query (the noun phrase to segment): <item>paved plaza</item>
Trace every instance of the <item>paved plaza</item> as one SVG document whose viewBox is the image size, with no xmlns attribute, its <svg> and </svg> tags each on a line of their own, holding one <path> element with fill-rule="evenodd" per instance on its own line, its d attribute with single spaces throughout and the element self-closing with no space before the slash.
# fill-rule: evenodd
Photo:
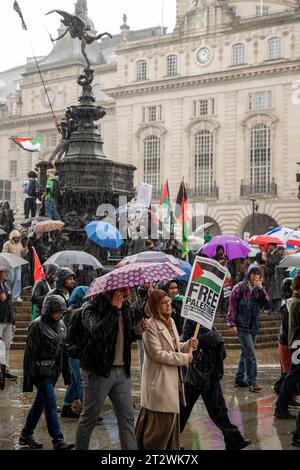
<svg viewBox="0 0 300 470">
<path fill-rule="evenodd" d="M 291 432 L 294 426 L 294 422 L 285 420 L 274 420 L 273 413 L 275 397 L 272 386 L 279 374 L 279 368 L 275 363 L 276 351 L 258 351 L 258 360 L 259 366 L 258 383 L 264 387 L 261 393 L 252 393 L 245 389 L 236 389 L 233 385 L 235 362 L 239 351 L 230 351 L 229 356 L 225 363 L 225 374 L 222 385 L 231 420 L 238 425 L 244 436 L 251 439 L 252 443 L 246 450 L 299 450 L 291 445 Z M 19 450 L 18 438 L 34 396 L 34 394 L 21 394 L 22 378 L 22 352 L 12 351 L 11 360 L 12 370 L 18 374 L 19 378 L 18 382 L 7 382 L 6 390 L 0 393 L 0 450 Z M 222 435 L 208 417 L 201 399 L 196 404 L 186 428 L 181 437 L 181 444 L 185 449 L 194 450 L 220 450 L 224 448 Z M 104 420 L 103 424 L 97 426 L 93 433 L 91 441 L 91 449 L 106 450 L 120 449 L 116 420 L 109 400 L 107 400 L 103 412 Z M 140 376 L 135 349 L 133 355 L 132 381 L 133 385 L 133 398 L 136 408 L 136 417 L 139 411 L 140 389 Z M 61 419 L 61 423 L 67 441 L 73 442 L 75 437 L 76 419 Z M 42 416 L 37 433 L 38 439 L 42 441 L 45 449 L 52 449 L 51 439 L 48 435 L 44 418 Z M 61 380 L 57 386 L 58 404 L 62 404 L 65 388 Z M 274 363 L 262 364 L 264 359 Z M 290 411 L 296 414 L 296 410 Z"/>
</svg>

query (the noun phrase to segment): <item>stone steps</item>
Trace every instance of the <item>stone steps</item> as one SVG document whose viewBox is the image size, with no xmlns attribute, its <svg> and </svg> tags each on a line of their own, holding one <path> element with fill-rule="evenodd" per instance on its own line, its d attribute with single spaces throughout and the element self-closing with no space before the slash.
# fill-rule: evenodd
<svg viewBox="0 0 300 470">
<path fill-rule="evenodd" d="M 31 321 L 32 317 L 32 305 L 30 300 L 31 298 L 31 289 L 23 289 L 21 296 L 24 301 L 19 303 L 14 301 L 14 309 L 16 321 L 16 334 L 14 335 L 13 342 L 11 346 L 11 350 L 24 350 L 26 345 L 27 333 L 27 328 Z"/>
</svg>

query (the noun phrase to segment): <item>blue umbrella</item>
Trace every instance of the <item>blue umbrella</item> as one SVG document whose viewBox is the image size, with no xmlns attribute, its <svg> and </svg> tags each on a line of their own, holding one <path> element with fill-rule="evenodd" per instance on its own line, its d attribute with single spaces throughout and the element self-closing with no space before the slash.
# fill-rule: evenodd
<svg viewBox="0 0 300 470">
<path fill-rule="evenodd" d="M 187 262 L 182 260 L 178 260 L 180 261 L 180 265 L 178 265 L 178 269 L 179 268 L 186 273 L 185 274 L 180 276 L 177 276 L 176 279 L 180 281 L 188 282 L 192 270 L 192 266 Z"/>
<path fill-rule="evenodd" d="M 124 244 L 123 240 L 120 233 L 115 226 L 106 222 L 98 221 L 94 221 L 87 225 L 85 229 L 89 239 L 98 245 L 104 248 L 117 249 Z"/>
</svg>

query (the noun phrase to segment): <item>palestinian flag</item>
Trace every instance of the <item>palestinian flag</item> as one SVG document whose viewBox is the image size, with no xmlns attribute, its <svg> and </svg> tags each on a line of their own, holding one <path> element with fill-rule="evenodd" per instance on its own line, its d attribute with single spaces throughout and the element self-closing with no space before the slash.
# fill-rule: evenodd
<svg viewBox="0 0 300 470">
<path fill-rule="evenodd" d="M 41 148 L 41 144 L 43 140 L 43 136 L 39 136 L 35 139 L 31 138 L 11 138 L 12 141 L 17 145 L 23 149 L 23 150 L 31 152 L 39 152 Z"/>
<path fill-rule="evenodd" d="M 192 281 L 206 286 L 212 289 L 214 292 L 219 293 L 221 292 L 226 273 L 226 269 L 220 266 L 220 268 L 215 264 L 211 262 L 205 262 L 202 257 L 201 266 L 199 261 L 195 261 L 195 264 L 192 277 Z"/>
<path fill-rule="evenodd" d="M 180 257 L 185 258 L 189 251 L 188 246 L 188 236 L 189 238 L 188 229 L 189 218 L 188 211 L 188 201 L 186 189 L 183 178 L 179 190 L 177 197 L 176 204 L 175 216 L 179 223 L 182 227 L 182 253 Z"/>
<path fill-rule="evenodd" d="M 160 205 L 166 206 L 170 211 L 172 207 L 172 205 L 171 207 L 169 192 L 168 181 L 167 179 L 160 199 Z"/>
</svg>

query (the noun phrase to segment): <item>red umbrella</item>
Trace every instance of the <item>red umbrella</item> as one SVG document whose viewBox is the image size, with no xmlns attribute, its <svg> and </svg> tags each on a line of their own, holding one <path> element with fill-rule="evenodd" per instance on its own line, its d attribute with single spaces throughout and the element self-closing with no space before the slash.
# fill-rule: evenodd
<svg viewBox="0 0 300 470">
<path fill-rule="evenodd" d="M 271 243 L 278 245 L 283 245 L 282 241 L 279 238 L 267 235 L 255 235 L 250 238 L 248 242 L 249 244 L 262 245 L 267 245 Z"/>
<path fill-rule="evenodd" d="M 181 269 L 170 263 L 140 263 L 136 264 L 130 264 L 117 269 L 101 277 L 94 280 L 86 294 L 86 298 L 90 298 L 99 294 L 122 288 L 132 288 L 139 285 L 143 285 L 160 281 L 169 280 L 185 274 Z"/>
</svg>

